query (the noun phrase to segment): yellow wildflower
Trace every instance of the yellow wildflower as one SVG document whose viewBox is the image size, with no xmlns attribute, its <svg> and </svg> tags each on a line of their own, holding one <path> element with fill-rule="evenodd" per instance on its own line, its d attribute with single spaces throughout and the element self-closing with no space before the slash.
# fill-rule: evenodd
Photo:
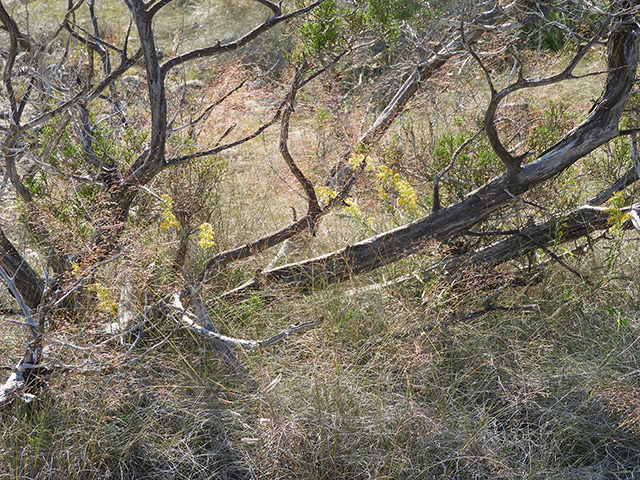
<svg viewBox="0 0 640 480">
<path fill-rule="evenodd" d="M 209 222 L 205 222 L 200 225 L 199 230 L 199 238 L 198 245 L 204 249 L 209 248 L 215 246 L 214 231 L 212 226 Z"/>
<path fill-rule="evenodd" d="M 364 221 L 363 215 L 358 206 L 353 199 L 349 198 L 344 201 L 345 205 L 342 209 L 343 213 L 362 220 Z"/>
<path fill-rule="evenodd" d="M 82 271 L 81 265 L 79 263 L 71 261 L 71 274 L 73 277 L 77 277 Z"/>
<path fill-rule="evenodd" d="M 118 306 L 115 300 L 111 296 L 108 289 L 103 285 L 99 283 L 94 283 L 87 288 L 94 293 L 98 301 L 96 308 L 110 314 L 115 315 L 118 310 Z"/>
<path fill-rule="evenodd" d="M 316 195 L 322 200 L 326 202 L 330 201 L 333 198 L 337 195 L 336 191 L 327 186 L 316 186 L 315 189 Z"/>
<path fill-rule="evenodd" d="M 164 194 L 161 196 L 163 204 L 163 209 L 160 215 L 161 220 L 159 228 L 162 230 L 167 230 L 173 227 L 178 228 L 179 224 L 175 216 L 172 211 L 173 205 L 173 201 L 169 195 Z"/>
<path fill-rule="evenodd" d="M 373 165 L 371 157 L 360 154 L 352 154 L 347 162 L 354 168 L 358 168 L 363 161 L 365 162 L 365 170 L 370 171 L 375 170 L 375 166 Z"/>
<path fill-rule="evenodd" d="M 607 209 L 607 212 L 610 216 L 607 221 L 610 226 L 609 230 L 611 233 L 622 231 L 622 225 L 631 218 L 631 213 L 623 211 L 626 201 L 625 194 L 622 192 L 617 192 L 612 198 L 611 203 L 613 204 L 611 208 Z"/>
<path fill-rule="evenodd" d="M 407 212 L 414 215 L 419 213 L 418 196 L 414 187 L 413 187 L 397 173 L 385 165 L 378 166 L 376 178 L 379 180 L 378 191 L 379 197 L 385 201 L 388 197 L 387 187 L 391 187 L 397 194 L 397 205 Z"/>
</svg>

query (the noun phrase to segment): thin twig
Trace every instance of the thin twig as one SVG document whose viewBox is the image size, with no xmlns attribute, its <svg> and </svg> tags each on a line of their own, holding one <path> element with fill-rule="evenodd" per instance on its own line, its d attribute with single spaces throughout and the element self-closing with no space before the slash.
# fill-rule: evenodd
<svg viewBox="0 0 640 480">
<path fill-rule="evenodd" d="M 483 316 L 490 312 L 497 311 L 505 311 L 507 312 L 515 310 L 520 310 L 529 311 L 538 310 L 539 306 L 536 304 L 528 304 L 530 305 L 512 306 L 508 307 L 492 305 L 489 305 L 483 308 L 460 314 L 450 316 L 442 320 L 430 323 L 424 326 L 425 333 L 430 331 L 437 327 L 444 327 Z"/>
<path fill-rule="evenodd" d="M 286 329 L 266 340 L 257 341 L 253 340 L 241 339 L 229 337 L 210 330 L 198 324 L 194 315 L 174 305 L 169 305 L 175 312 L 180 314 L 179 321 L 188 329 L 206 338 L 219 341 L 231 346 L 241 347 L 245 349 L 255 351 L 272 345 L 296 333 L 312 328 L 320 324 L 325 318 L 321 317 L 317 320 L 296 325 L 291 325 Z"/>
</svg>

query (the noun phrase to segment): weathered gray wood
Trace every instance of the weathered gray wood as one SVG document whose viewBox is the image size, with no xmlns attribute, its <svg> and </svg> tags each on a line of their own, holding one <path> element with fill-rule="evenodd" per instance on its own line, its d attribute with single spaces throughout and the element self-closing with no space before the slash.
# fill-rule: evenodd
<svg viewBox="0 0 640 480">
<path fill-rule="evenodd" d="M 0 230 L 0 267 L 12 281 L 17 290 L 29 309 L 36 309 L 40 303 L 42 299 L 44 284 L 42 280 L 20 254 L 6 236 L 1 227 Z"/>
<path fill-rule="evenodd" d="M 556 217 L 540 225 L 531 225 L 523 229 L 518 233 L 478 251 L 446 258 L 437 264 L 429 268 L 427 272 L 435 272 L 454 273 L 466 267 L 492 267 L 524 256 L 529 252 L 579 239 L 592 233 L 609 227 L 609 220 L 611 216 L 607 209 L 584 206 L 567 215 Z"/>
<path fill-rule="evenodd" d="M 252 340 L 233 338 L 218 333 L 211 322 L 202 322 L 200 313 L 197 318 L 185 310 L 182 306 L 178 297 L 174 296 L 173 302 L 170 306 L 174 311 L 180 315 L 179 320 L 185 327 L 207 339 L 214 341 L 220 348 L 224 349 L 233 355 L 234 362 L 238 362 L 233 354 L 229 349 L 229 346 L 241 347 L 250 350 L 258 350 L 272 345 L 294 334 L 314 327 L 320 324 L 324 318 L 296 325 L 291 325 L 284 330 L 266 340 Z"/>
<path fill-rule="evenodd" d="M 340 281 L 357 274 L 366 272 L 399 260 L 418 251 L 421 245 L 430 240 L 444 241 L 453 238 L 486 219 L 490 214 L 523 193 L 553 177 L 619 134 L 618 124 L 631 92 L 638 61 L 638 37 L 640 28 L 628 18 L 622 18 L 614 26 L 608 38 L 608 72 L 603 92 L 584 121 L 555 145 L 524 166 L 516 175 L 505 174 L 492 180 L 456 203 L 409 224 L 317 258 L 284 266 L 263 272 L 260 277 L 242 287 L 246 288 L 272 284 L 287 285 L 305 288 Z"/>
<path fill-rule="evenodd" d="M 577 240 L 600 230 L 608 228 L 611 215 L 607 208 L 593 208 L 607 201 L 615 193 L 624 189 L 639 179 L 633 166 L 609 187 L 596 195 L 582 206 L 565 215 L 556 216 L 539 225 L 529 225 L 520 231 L 481 249 L 467 253 L 448 256 L 416 274 L 405 275 L 383 283 L 379 283 L 349 290 L 347 295 L 356 295 L 369 291 L 378 290 L 414 282 L 418 280 L 425 281 L 436 275 L 451 275 L 468 268 L 491 268 L 512 260 L 520 259 L 532 251 L 560 245 Z M 631 223 L 637 228 L 633 221 L 636 206 L 626 208 L 631 211 Z M 630 228 L 627 222 L 621 228 Z"/>
</svg>

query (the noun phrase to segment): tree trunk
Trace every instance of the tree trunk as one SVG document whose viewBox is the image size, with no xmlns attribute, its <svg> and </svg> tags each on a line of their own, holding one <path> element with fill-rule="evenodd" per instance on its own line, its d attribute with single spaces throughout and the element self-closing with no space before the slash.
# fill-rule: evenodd
<svg viewBox="0 0 640 480">
<path fill-rule="evenodd" d="M 28 264 L 5 235 L 3 230 L 0 227 L 0 266 L 14 282 L 18 291 L 22 296 L 27 306 L 32 310 L 36 309 L 40 303 L 42 299 L 44 284 L 42 280 Z"/>
<path fill-rule="evenodd" d="M 430 240 L 446 241 L 464 232 L 485 219 L 512 199 L 558 174 L 597 148 L 619 135 L 618 124 L 629 97 L 634 80 L 638 59 L 638 47 L 637 38 L 640 30 L 636 24 L 622 20 L 614 26 L 608 40 L 608 74 L 603 92 L 585 120 L 562 140 L 522 168 L 520 172 L 511 178 L 506 174 L 492 180 L 453 205 L 442 209 L 409 224 L 320 257 L 266 271 L 257 279 L 241 287 L 276 284 L 307 288 L 344 280 L 355 274 L 364 273 L 406 257 L 418 251 L 421 245 Z"/>
</svg>

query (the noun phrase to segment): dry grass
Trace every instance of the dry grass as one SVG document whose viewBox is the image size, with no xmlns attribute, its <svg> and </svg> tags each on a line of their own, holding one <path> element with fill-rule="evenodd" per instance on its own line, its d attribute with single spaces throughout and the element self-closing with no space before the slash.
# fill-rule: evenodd
<svg viewBox="0 0 640 480">
<path fill-rule="evenodd" d="M 469 271 L 454 279 L 434 279 L 352 295 L 347 290 L 412 272 L 417 274 L 443 251 L 430 244 L 423 254 L 354 280 L 308 293 L 271 292 L 228 303 L 213 301 L 220 292 L 262 270 L 275 252 L 268 252 L 231 267 L 204 292 L 216 325 L 223 333 L 245 338 L 266 338 L 290 324 L 325 316 L 323 325 L 259 353 L 237 352 L 248 373 L 235 373 L 196 337 L 167 320 L 150 319 L 134 349 L 115 341 L 89 352 L 49 345 L 59 360 L 84 366 L 73 372 L 48 377 L 35 405 L 17 407 L 3 415 L 0 448 L 0 478 L 77 479 L 226 479 L 255 478 L 284 479 L 631 479 L 640 476 L 639 369 L 640 359 L 639 284 L 637 243 L 632 234 L 597 245 L 588 258 L 571 260 L 571 265 L 590 277 L 590 286 L 557 265 L 515 273 L 515 264 L 495 272 Z M 275 229 L 291 219 L 291 205 L 302 213 L 305 204 L 278 154 L 275 131 L 220 159 L 226 166 L 216 207 L 217 250 L 235 246 Z M 483 104 L 473 70 L 452 80 L 447 70 L 427 88 L 441 93 L 436 102 L 421 103 L 390 132 L 390 142 L 373 151 L 377 163 L 402 158 L 395 166 L 420 186 L 423 209 L 429 206 L 434 141 L 447 130 L 472 131 L 479 111 L 471 109 L 463 120 L 452 120 L 459 108 Z M 148 199 L 123 239 L 123 259 L 105 267 L 96 277 L 116 300 L 126 277 L 133 281 L 139 310 L 182 281 L 171 266 L 176 242 L 175 232 L 158 230 L 158 205 Z M 294 117 L 291 151 L 314 179 L 322 179 L 347 144 L 360 133 L 374 107 L 363 102 L 339 104 L 331 84 L 306 93 Z M 335 215 L 324 220 L 319 235 L 303 254 L 323 253 L 405 220 L 377 196 L 375 178 L 365 178 L 355 194 L 366 216 L 376 216 L 373 228 L 351 217 Z M 266 118 L 286 86 L 286 78 L 279 83 L 259 84 L 236 93 L 214 113 L 198 141 L 213 144 L 237 116 L 246 120 L 234 135 L 249 131 Z M 207 88 L 172 99 L 206 105 L 253 72 L 236 62 L 184 73 L 186 77 L 201 75 Z M 103 327 L 114 320 L 95 298 L 82 322 L 59 322 L 51 338 L 89 346 L 107 338 Z M 594 182 L 585 190 L 581 169 L 557 180 L 557 208 L 567 208 L 600 186 Z M 465 322 L 437 325 L 452 315 L 481 308 L 490 296 L 493 304 L 507 306 L 538 304 L 535 311 L 492 312 Z M 15 362 L 21 346 L 18 328 L 2 322 L 2 359 Z M 522 224 L 531 210 L 510 209 L 491 221 L 497 224 Z M 526 121 L 541 117 L 555 90 L 536 96 Z M 613 158 L 602 152 L 582 163 L 614 175 L 604 162 Z M 192 244 L 189 262 L 195 272 L 206 256 Z M 153 187 L 163 194 L 173 178 L 161 178 Z M 597 85 L 575 87 L 587 98 Z M 442 88 L 463 87 L 462 93 L 442 94 Z M 458 64 L 450 72 L 465 73 Z M 546 188 L 531 199 L 550 193 Z M 486 171 L 473 180 L 482 182 Z"/>
</svg>

